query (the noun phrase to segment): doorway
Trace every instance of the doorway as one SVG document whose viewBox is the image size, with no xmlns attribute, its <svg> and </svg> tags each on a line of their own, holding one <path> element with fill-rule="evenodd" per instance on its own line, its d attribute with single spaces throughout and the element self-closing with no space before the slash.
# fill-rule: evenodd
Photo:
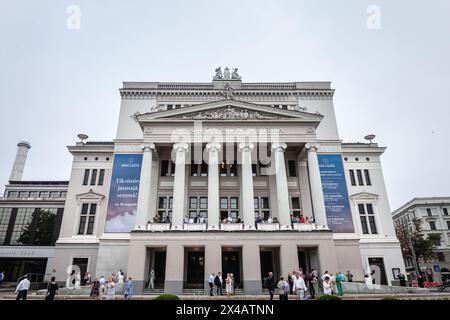
<svg viewBox="0 0 450 320">
<path fill-rule="evenodd" d="M 185 255 L 187 257 L 186 262 L 184 288 L 203 288 L 205 279 L 204 278 L 204 269 L 205 265 L 204 254 L 204 248 L 198 249 L 186 248 Z"/>
<path fill-rule="evenodd" d="M 224 283 L 228 273 L 232 273 L 234 278 L 235 288 L 242 288 L 241 276 L 242 274 L 242 263 L 241 265 L 242 249 L 240 248 L 228 248 L 222 247 L 222 276 Z"/>
<path fill-rule="evenodd" d="M 269 272 L 272 272 L 275 280 L 278 281 L 280 274 L 279 269 L 280 271 L 279 254 L 279 248 L 277 247 L 275 248 L 260 248 L 260 252 L 261 274 L 261 279 L 264 287 L 266 278 L 268 277 Z"/>
<path fill-rule="evenodd" d="M 368 260 L 374 284 L 387 285 L 388 285 L 387 280 L 383 258 L 369 258 Z"/>
<path fill-rule="evenodd" d="M 165 279 L 166 263 L 166 248 L 149 248 L 148 251 L 149 262 L 148 267 L 148 272 L 145 285 L 149 288 L 150 274 L 151 270 L 154 269 L 154 288 L 159 289 L 164 288 Z"/>
</svg>

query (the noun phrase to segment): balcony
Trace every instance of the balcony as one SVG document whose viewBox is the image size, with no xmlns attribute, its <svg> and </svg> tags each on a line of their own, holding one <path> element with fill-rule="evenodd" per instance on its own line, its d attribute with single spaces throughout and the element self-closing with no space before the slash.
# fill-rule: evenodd
<svg viewBox="0 0 450 320">
<path fill-rule="evenodd" d="M 206 223 L 191 223 L 193 224 L 188 223 L 184 223 L 183 229 L 186 231 L 206 231 L 207 227 Z"/>
<path fill-rule="evenodd" d="M 147 231 L 156 232 L 161 232 L 170 230 L 171 226 L 170 223 L 149 223 L 147 226 Z"/>
<path fill-rule="evenodd" d="M 315 224 L 309 223 L 293 223 L 293 229 L 297 231 L 304 232 L 309 232 L 313 231 L 317 229 Z"/>
<path fill-rule="evenodd" d="M 257 230 L 262 231 L 277 231 L 281 228 L 280 227 L 279 223 L 257 223 Z"/>
<path fill-rule="evenodd" d="M 220 226 L 220 230 L 225 231 L 238 231 L 243 230 L 243 224 L 241 223 L 222 223 Z"/>
</svg>

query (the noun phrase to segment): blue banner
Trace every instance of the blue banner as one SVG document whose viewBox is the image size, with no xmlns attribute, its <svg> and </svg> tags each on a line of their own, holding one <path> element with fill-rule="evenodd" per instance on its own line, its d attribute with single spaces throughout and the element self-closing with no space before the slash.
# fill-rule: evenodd
<svg viewBox="0 0 450 320">
<path fill-rule="evenodd" d="M 108 205 L 106 219 L 105 232 L 113 233 L 114 232 L 129 232 L 133 230 L 135 225 L 139 186 L 142 158 L 142 154 L 115 154 L 114 159 Z"/>
<path fill-rule="evenodd" d="M 354 229 L 347 188 L 346 184 L 345 173 L 342 160 L 342 156 L 339 154 L 319 154 L 318 159 L 322 184 L 328 226 L 334 233 L 353 233 Z"/>
</svg>

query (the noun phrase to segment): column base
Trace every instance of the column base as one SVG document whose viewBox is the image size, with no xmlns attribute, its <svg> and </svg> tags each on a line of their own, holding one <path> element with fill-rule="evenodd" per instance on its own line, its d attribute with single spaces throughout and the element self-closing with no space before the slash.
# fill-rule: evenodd
<svg viewBox="0 0 450 320">
<path fill-rule="evenodd" d="M 288 225 L 282 225 L 281 227 L 280 225 L 280 230 L 292 230 L 292 226 Z"/>
<path fill-rule="evenodd" d="M 256 230 L 256 227 L 251 225 L 244 225 L 243 228 L 243 230 Z"/>
<path fill-rule="evenodd" d="M 215 231 L 220 230 L 220 227 L 215 225 L 211 226 L 209 226 L 208 225 L 207 230 L 210 230 Z"/>
<path fill-rule="evenodd" d="M 171 228 L 172 231 L 183 231 L 183 226 L 173 225 Z"/>
</svg>

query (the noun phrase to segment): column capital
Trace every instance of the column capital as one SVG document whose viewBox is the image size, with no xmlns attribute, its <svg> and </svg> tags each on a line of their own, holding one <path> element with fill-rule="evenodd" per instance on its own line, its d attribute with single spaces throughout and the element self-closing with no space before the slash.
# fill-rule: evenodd
<svg viewBox="0 0 450 320">
<path fill-rule="evenodd" d="M 215 152 L 220 150 L 222 146 L 220 143 L 214 142 L 212 143 L 208 143 L 206 146 L 206 150 L 209 152 Z"/>
<path fill-rule="evenodd" d="M 309 152 L 317 152 L 318 148 L 318 145 L 316 144 L 308 143 L 305 145 L 305 149 Z"/>
<path fill-rule="evenodd" d="M 280 151 L 284 152 L 287 147 L 287 144 L 285 143 L 272 143 L 271 145 L 271 149 L 275 151 Z"/>
<path fill-rule="evenodd" d="M 188 150 L 189 146 L 187 143 L 176 143 L 173 145 L 173 149 L 177 152 L 180 151 L 184 152 Z"/>
<path fill-rule="evenodd" d="M 239 151 L 252 151 L 254 148 L 254 144 L 252 143 L 239 143 Z"/>
<path fill-rule="evenodd" d="M 141 148 L 144 152 L 148 152 L 155 149 L 155 144 L 151 143 L 147 143 L 149 144 L 143 144 L 142 143 Z"/>
</svg>

